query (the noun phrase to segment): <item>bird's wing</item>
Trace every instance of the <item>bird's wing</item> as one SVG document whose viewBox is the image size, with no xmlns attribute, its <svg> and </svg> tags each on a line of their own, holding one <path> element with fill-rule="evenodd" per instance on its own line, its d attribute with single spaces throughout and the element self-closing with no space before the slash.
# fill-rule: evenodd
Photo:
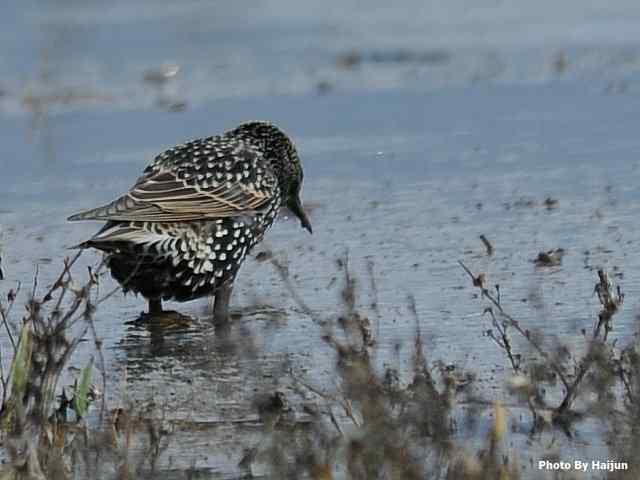
<svg viewBox="0 0 640 480">
<path fill-rule="evenodd" d="M 72 216 L 68 220 L 104 220 L 170 222 L 227 217 L 258 210 L 278 194 L 278 182 L 272 171 L 264 166 L 262 153 L 251 145 L 241 143 L 229 144 L 212 144 L 210 150 L 202 143 L 195 147 L 191 144 L 165 152 L 149 167 L 128 193 L 107 205 Z"/>
</svg>

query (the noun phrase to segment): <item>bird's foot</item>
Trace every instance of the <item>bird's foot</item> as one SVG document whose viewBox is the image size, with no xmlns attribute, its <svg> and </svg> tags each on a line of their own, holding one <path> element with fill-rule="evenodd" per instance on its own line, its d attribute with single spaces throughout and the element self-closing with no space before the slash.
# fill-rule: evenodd
<svg viewBox="0 0 640 480">
<path fill-rule="evenodd" d="M 160 312 L 141 312 L 139 317 L 131 323 L 139 324 L 143 324 L 169 330 L 176 329 L 181 329 L 191 327 L 194 321 L 191 317 L 172 310 L 168 310 Z"/>
</svg>

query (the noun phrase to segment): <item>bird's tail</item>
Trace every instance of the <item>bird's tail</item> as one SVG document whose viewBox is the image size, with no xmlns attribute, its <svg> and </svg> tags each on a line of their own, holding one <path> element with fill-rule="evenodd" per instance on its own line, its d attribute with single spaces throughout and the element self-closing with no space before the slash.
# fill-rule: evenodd
<svg viewBox="0 0 640 480">
<path fill-rule="evenodd" d="M 74 250 L 90 248 L 91 246 L 90 241 L 85 241 L 78 244 L 68 247 L 66 248 L 69 250 Z"/>
<path fill-rule="evenodd" d="M 98 220 L 116 220 L 127 215 L 123 212 L 139 207 L 139 202 L 134 201 L 129 195 L 125 195 L 107 204 L 102 206 L 78 213 L 68 217 L 67 221 Z"/>
</svg>

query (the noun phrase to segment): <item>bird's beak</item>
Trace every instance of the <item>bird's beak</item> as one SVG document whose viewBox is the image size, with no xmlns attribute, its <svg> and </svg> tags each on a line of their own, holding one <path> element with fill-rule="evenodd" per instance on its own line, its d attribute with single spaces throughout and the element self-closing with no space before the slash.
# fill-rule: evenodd
<svg viewBox="0 0 640 480">
<path fill-rule="evenodd" d="M 312 233 L 312 227 L 308 218 L 308 217 L 304 211 L 300 197 L 296 196 L 289 202 L 288 206 L 292 213 L 297 216 L 300 220 L 302 227 L 309 231 L 309 233 Z"/>
</svg>

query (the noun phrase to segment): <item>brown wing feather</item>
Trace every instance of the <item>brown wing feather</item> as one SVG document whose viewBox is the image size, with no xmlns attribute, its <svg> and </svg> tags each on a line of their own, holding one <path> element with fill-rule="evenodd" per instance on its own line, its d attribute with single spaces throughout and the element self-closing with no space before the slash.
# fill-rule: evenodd
<svg viewBox="0 0 640 480">
<path fill-rule="evenodd" d="M 258 209 L 266 203 L 276 191 L 277 183 L 273 177 L 270 182 L 264 177 L 260 189 L 236 181 L 232 182 L 225 182 L 215 187 L 205 187 L 197 184 L 189 185 L 183 180 L 156 182 L 154 175 L 135 185 L 127 195 L 143 208 L 150 205 L 158 208 L 163 221 L 172 221 L 189 220 L 206 217 L 212 218 L 232 216 L 242 212 Z M 147 218 L 139 218 L 138 213 L 147 214 L 135 209 L 126 213 L 136 216 L 135 220 L 143 221 Z M 164 172 L 160 174 L 164 179 L 168 175 L 175 175 L 170 172 Z"/>
<path fill-rule="evenodd" d="M 263 156 L 256 150 L 247 146 L 216 159 L 213 164 L 211 159 L 187 158 L 182 162 L 171 161 L 168 165 L 157 164 L 154 168 L 150 168 L 127 193 L 108 205 L 69 217 L 73 220 L 82 220 L 89 219 L 102 220 L 171 222 L 226 217 L 259 209 L 267 203 L 278 192 L 278 182 L 274 175 L 268 170 L 258 167 L 258 162 Z M 214 173 L 207 176 L 201 173 L 208 164 Z M 216 181 L 215 173 L 224 170 L 223 180 Z M 230 180 L 226 174 L 233 175 Z"/>
</svg>

